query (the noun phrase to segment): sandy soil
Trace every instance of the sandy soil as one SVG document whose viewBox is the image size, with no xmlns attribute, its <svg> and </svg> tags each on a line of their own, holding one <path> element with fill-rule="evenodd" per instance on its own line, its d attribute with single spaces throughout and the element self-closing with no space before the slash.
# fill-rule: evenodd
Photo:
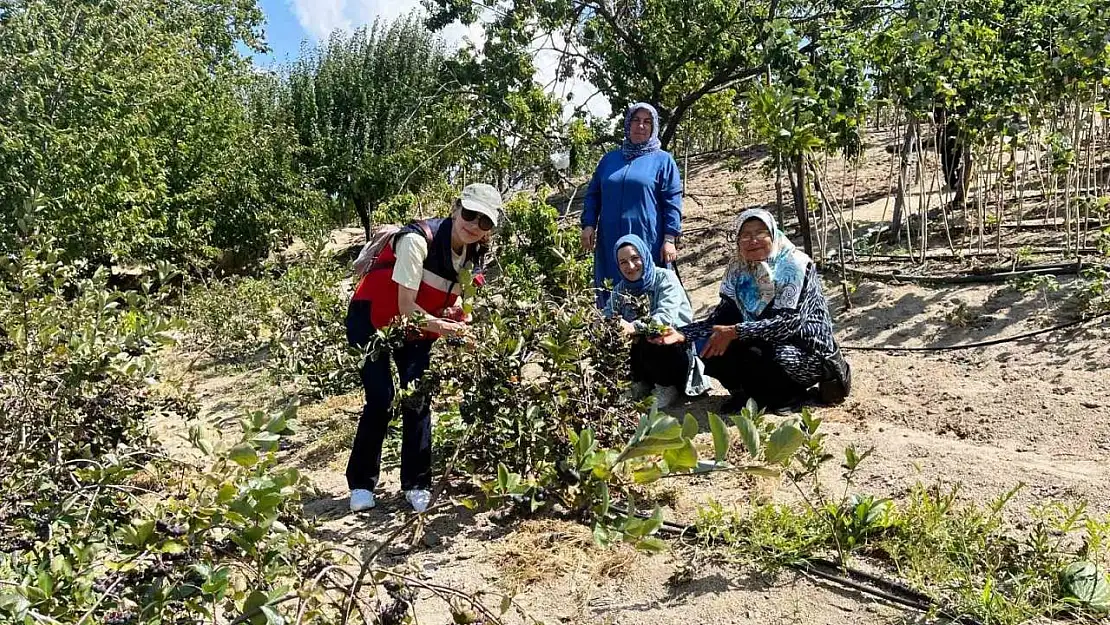
<svg viewBox="0 0 1110 625">
<path fill-rule="evenodd" d="M 821 409 L 834 453 L 847 444 L 876 448 L 860 472 L 858 490 L 897 498 L 917 483 L 960 485 L 963 499 L 983 503 L 1024 482 L 1010 509 L 1018 517 L 1045 499 L 1086 500 L 1095 512 L 1110 513 L 1110 392 L 1110 325 L 1095 322 L 1070 333 L 1062 332 L 981 349 L 928 353 L 846 351 L 856 377 L 852 397 L 841 406 Z M 550 623 L 817 623 L 862 625 L 917 622 L 914 615 L 874 603 L 867 597 L 788 573 L 770 580 L 740 566 L 714 565 L 697 568 L 685 583 L 670 582 L 685 560 L 678 554 L 652 556 L 593 548 L 575 523 L 542 520 L 508 528 L 451 504 L 430 520 L 430 539 L 415 548 L 391 548 L 384 563 L 409 567 L 422 577 L 470 591 L 488 589 L 511 590 L 533 616 Z M 1009 284 L 938 287 L 858 281 L 850 295 L 850 310 L 834 273 L 825 272 L 826 287 L 840 342 L 847 347 L 950 345 L 1012 335 L 1060 322 L 1059 295 L 1023 294 Z M 729 171 L 721 160 L 691 160 L 680 271 L 698 312 L 711 308 L 732 246 L 727 236 L 732 220 L 743 208 L 775 204 L 774 182 L 761 174 L 762 155 L 750 151 L 740 172 Z M 303 412 L 311 438 L 332 434 L 333 445 L 306 445 L 288 456 L 309 475 L 318 492 L 305 511 L 319 520 L 321 536 L 355 548 L 383 538 L 407 516 L 394 469 L 386 473 L 377 510 L 357 516 L 346 512 L 344 431 L 352 431 L 360 400 L 356 395 L 330 400 Z M 829 163 L 827 186 L 837 197 L 857 234 L 886 220 L 891 207 L 891 155 L 882 150 L 889 137 L 878 136 L 866 152 L 860 172 L 845 176 L 839 163 Z M 181 371 L 211 417 L 226 416 L 238 405 L 275 397 L 250 371 L 228 378 L 212 372 Z M 706 477 L 677 487 L 668 515 L 675 520 L 692 520 L 698 505 L 715 499 L 727 506 L 745 504 L 751 495 L 744 477 Z M 674 409 L 703 418 L 724 399 L 717 387 L 708 397 Z M 450 622 L 444 604 L 429 599 L 419 604 L 421 623 Z M 967 264 L 929 262 L 927 272 L 952 273 Z M 836 248 L 835 228 L 829 227 L 828 245 Z M 939 235 L 932 237 L 940 252 L 946 247 Z M 743 180 L 743 194 L 737 193 L 732 181 Z M 823 478 L 836 480 L 835 464 Z"/>
</svg>

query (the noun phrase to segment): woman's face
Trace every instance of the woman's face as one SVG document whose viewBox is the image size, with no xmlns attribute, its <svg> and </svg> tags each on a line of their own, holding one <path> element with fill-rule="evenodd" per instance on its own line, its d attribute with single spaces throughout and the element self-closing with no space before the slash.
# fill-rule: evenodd
<svg viewBox="0 0 1110 625">
<path fill-rule="evenodd" d="M 747 262 L 761 262 L 767 260 L 771 254 L 773 239 L 772 234 L 765 223 L 761 219 L 750 218 L 742 225 L 738 237 L 738 246 L 741 257 Z"/>
<path fill-rule="evenodd" d="M 469 245 L 477 242 L 483 239 L 489 233 L 480 228 L 478 218 L 470 222 L 462 217 L 462 204 L 457 202 L 452 217 L 452 228 L 454 237 L 465 245 Z"/>
<path fill-rule="evenodd" d="M 635 144 L 640 144 L 649 140 L 653 131 L 653 119 L 651 113 L 645 109 L 638 109 L 633 114 L 630 122 L 629 137 L 630 141 Z"/>
<path fill-rule="evenodd" d="M 618 265 L 622 275 L 628 282 L 634 282 L 640 279 L 643 274 L 643 261 L 635 247 L 631 245 L 625 245 L 619 249 L 617 255 Z"/>
</svg>

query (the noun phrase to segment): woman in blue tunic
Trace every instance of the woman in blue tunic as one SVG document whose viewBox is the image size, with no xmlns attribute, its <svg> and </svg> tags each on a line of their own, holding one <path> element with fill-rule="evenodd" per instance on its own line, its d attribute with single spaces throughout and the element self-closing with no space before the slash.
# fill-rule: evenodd
<svg viewBox="0 0 1110 625">
<path fill-rule="evenodd" d="M 620 281 L 621 275 L 612 251 L 619 238 L 634 233 L 646 243 L 654 261 L 661 267 L 670 267 L 678 255 L 674 241 L 681 234 L 682 185 L 677 164 L 671 154 L 661 149 L 658 137 L 658 114 L 650 104 L 636 103 L 629 107 L 625 121 L 625 138 L 621 148 L 607 153 L 598 164 L 585 195 L 581 222 L 583 248 L 595 250 L 594 284 L 599 290 L 598 304 L 603 308 L 609 295 L 604 285 L 608 279 L 613 285 Z"/>
</svg>

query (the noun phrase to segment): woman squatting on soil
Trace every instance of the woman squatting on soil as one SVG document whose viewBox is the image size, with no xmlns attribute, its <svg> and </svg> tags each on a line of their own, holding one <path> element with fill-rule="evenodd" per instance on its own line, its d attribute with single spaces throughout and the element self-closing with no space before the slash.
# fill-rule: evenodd
<svg viewBox="0 0 1110 625">
<path fill-rule="evenodd" d="M 636 103 L 629 107 L 625 121 L 625 137 L 621 148 L 607 153 L 600 161 L 590 181 L 584 200 L 581 239 L 583 248 L 594 250 L 594 284 L 598 291 L 598 306 L 604 308 L 609 296 L 605 281 L 615 284 L 621 280 L 621 274 L 612 253 L 618 238 L 632 233 L 644 241 L 652 259 L 657 266 L 672 268 L 677 255 L 675 240 L 681 233 L 682 185 L 677 164 L 671 154 L 662 150 L 658 135 L 658 114 L 650 104 Z"/>
<path fill-rule="evenodd" d="M 633 337 L 630 354 L 634 397 L 640 399 L 653 391 L 658 409 L 667 408 L 681 395 L 695 397 L 708 390 L 709 385 L 704 376 L 704 365 L 695 353 L 692 343 L 664 345 L 651 343 L 646 339 L 653 335 L 653 327 L 670 327 L 690 324 L 693 319 L 691 303 L 676 274 L 671 270 L 656 266 L 646 243 L 637 235 L 626 235 L 616 242 L 613 252 L 622 277 L 613 289 L 605 310 L 606 318 L 618 318 L 624 332 Z"/>
<path fill-rule="evenodd" d="M 361 278 L 350 303 L 346 320 L 348 342 L 365 350 L 375 332 L 403 318 L 419 318 L 423 332 L 406 340 L 397 349 L 381 351 L 375 360 L 368 356 L 360 372 L 366 398 L 346 470 L 352 512 L 375 507 L 374 491 L 379 481 L 382 447 L 393 414 L 394 387 L 389 357 L 396 363 L 400 382 L 406 387 L 421 377 L 429 367 L 432 344 L 440 335 L 453 336 L 465 332 L 467 322 L 457 302 L 460 293 L 459 272 L 466 268 L 480 285 L 486 250 L 484 242 L 498 222 L 502 204 L 500 193 L 488 184 L 471 184 L 464 188 L 450 218 L 412 222 L 395 234 L 378 254 L 368 272 Z M 430 500 L 432 453 L 430 397 L 422 393 L 402 401 L 401 485 L 407 499 L 417 513 L 426 510 Z"/>
<path fill-rule="evenodd" d="M 726 413 L 739 411 L 750 398 L 767 409 L 780 409 L 813 400 L 828 403 L 841 402 L 850 390 L 850 368 L 843 358 L 835 340 L 830 316 L 814 263 L 806 254 L 796 248 L 778 228 L 772 214 L 759 208 L 742 212 L 738 220 L 737 257 L 730 263 L 720 288 L 720 302 L 706 320 L 667 330 L 651 341 L 659 345 L 673 345 L 685 342 L 704 343 L 700 351 L 708 375 L 719 380 L 731 396 L 722 409 Z"/>
</svg>

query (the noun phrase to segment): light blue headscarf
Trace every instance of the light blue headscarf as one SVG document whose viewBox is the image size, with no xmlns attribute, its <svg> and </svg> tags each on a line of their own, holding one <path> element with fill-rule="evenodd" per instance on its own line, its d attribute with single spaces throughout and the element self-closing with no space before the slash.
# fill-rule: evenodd
<svg viewBox="0 0 1110 625">
<path fill-rule="evenodd" d="M 766 225 L 773 238 L 771 253 L 767 260 L 759 262 L 749 262 L 739 258 L 731 264 L 720 289 L 721 295 L 733 300 L 740 309 L 747 321 L 757 319 L 767 306 L 773 302 L 776 309 L 794 309 L 799 305 L 807 269 L 811 261 L 807 255 L 796 247 L 777 226 L 774 218 L 768 211 L 761 209 L 749 209 L 741 214 L 737 221 L 737 233 L 749 219 L 758 219 Z"/>
<path fill-rule="evenodd" d="M 643 263 L 643 269 L 640 279 L 632 282 L 621 276 L 620 289 L 633 295 L 639 295 L 649 286 L 654 284 L 654 277 L 655 267 L 653 259 L 646 243 L 638 235 L 630 234 L 622 237 L 616 242 L 613 252 L 616 259 L 620 249 L 626 245 L 632 245 L 637 251 Z"/>
<path fill-rule="evenodd" d="M 624 139 L 622 145 L 622 152 L 626 160 L 631 160 L 661 149 L 661 143 L 658 137 L 659 125 L 659 116 L 655 108 L 649 104 L 643 102 L 639 102 L 632 105 L 627 109 L 624 127 Z M 639 110 L 646 110 L 652 115 L 652 133 L 649 139 L 642 143 L 632 143 L 630 136 L 630 128 L 633 115 Z"/>
</svg>

